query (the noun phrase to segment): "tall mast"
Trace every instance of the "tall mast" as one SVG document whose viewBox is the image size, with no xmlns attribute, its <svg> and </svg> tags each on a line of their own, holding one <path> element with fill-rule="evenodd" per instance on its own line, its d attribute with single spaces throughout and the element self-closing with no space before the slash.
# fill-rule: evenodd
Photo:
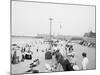
<svg viewBox="0 0 100 75">
<path fill-rule="evenodd" d="M 50 35 L 49 33 L 50 37 L 50 49 L 51 51 L 52 44 L 51 39 L 52 41 L 52 22 L 53 18 L 49 18 L 50 22 Z"/>
</svg>

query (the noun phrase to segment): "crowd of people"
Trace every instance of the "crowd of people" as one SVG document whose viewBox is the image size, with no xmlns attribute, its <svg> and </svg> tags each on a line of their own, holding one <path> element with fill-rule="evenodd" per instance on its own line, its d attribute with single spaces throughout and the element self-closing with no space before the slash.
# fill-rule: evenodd
<svg viewBox="0 0 100 75">
<path fill-rule="evenodd" d="M 69 45 L 67 41 L 68 40 L 53 40 L 51 46 L 52 44 L 52 48 L 50 48 L 50 42 L 49 42 L 42 40 L 37 41 L 39 42 L 35 41 L 34 45 L 33 43 L 31 44 L 25 43 L 25 45 L 23 46 L 21 46 L 17 44 L 12 44 L 11 57 L 11 64 L 13 65 L 18 64 L 22 62 L 24 62 L 24 60 L 31 60 L 34 62 L 30 64 L 30 70 L 26 71 L 29 72 L 36 73 L 40 72 L 38 70 L 34 70 L 34 66 L 35 68 L 36 66 L 41 64 L 40 58 L 38 58 L 34 59 L 33 55 L 35 55 L 34 51 L 39 52 L 45 53 L 45 56 L 42 56 L 48 59 L 44 59 L 44 60 L 50 60 L 55 59 L 55 63 L 51 65 L 47 63 L 44 63 L 46 72 L 64 71 L 73 71 L 82 70 L 86 70 L 87 68 L 87 64 L 88 66 L 89 61 L 87 57 L 87 54 L 84 52 L 81 54 L 83 58 L 82 63 L 82 68 L 79 68 L 79 67 L 76 60 L 75 55 L 76 57 L 76 53 L 75 53 L 73 45 Z M 49 59 L 47 57 L 51 57 Z M 49 52 L 48 54 L 46 53 Z M 62 67 L 62 71 L 61 69 Z"/>
</svg>

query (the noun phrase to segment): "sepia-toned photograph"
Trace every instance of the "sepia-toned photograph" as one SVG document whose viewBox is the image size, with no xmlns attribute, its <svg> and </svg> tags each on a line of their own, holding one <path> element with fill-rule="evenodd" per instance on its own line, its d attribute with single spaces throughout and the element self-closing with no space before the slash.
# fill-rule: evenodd
<svg viewBox="0 0 100 75">
<path fill-rule="evenodd" d="M 88 5 L 74 4 L 60 3 L 46 2 L 42 2 L 26 0 L 12 0 L 11 3 L 11 37 L 10 35 L 11 39 L 10 60 L 11 75 L 22 74 L 26 74 L 43 73 L 58 72 L 77 71 L 88 70 L 92 70 L 96 69 L 96 6 L 94 5 Z"/>
</svg>

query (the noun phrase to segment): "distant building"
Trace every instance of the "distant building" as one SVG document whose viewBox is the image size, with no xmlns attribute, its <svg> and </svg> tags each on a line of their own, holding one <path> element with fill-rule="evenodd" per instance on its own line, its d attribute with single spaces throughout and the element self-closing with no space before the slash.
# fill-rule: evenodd
<svg viewBox="0 0 100 75">
<path fill-rule="evenodd" d="M 84 37 L 87 37 L 96 38 L 96 33 L 95 33 L 92 31 L 89 32 L 84 34 Z"/>
</svg>

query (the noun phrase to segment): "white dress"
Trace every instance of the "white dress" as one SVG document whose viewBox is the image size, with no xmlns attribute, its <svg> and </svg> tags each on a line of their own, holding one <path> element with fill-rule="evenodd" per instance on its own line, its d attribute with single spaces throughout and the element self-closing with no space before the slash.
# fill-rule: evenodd
<svg viewBox="0 0 100 75">
<path fill-rule="evenodd" d="M 87 68 L 88 62 L 89 62 L 87 57 L 86 57 L 84 58 L 83 59 L 82 64 L 83 70 L 86 70 Z"/>
</svg>

